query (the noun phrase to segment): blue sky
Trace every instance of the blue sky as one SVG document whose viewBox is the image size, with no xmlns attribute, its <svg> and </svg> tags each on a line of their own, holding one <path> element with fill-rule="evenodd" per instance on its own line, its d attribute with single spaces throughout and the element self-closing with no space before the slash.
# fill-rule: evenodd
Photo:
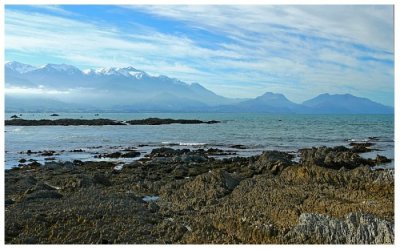
<svg viewBox="0 0 400 250">
<path fill-rule="evenodd" d="M 5 12 L 5 61 L 18 61 L 38 66 L 48 63 L 62 63 L 71 64 L 83 69 L 87 68 L 133 66 L 154 75 L 165 75 L 189 82 L 198 82 L 218 94 L 229 97 L 256 97 L 267 91 L 283 93 L 292 101 L 301 102 L 322 93 L 349 93 L 393 106 L 394 100 L 394 77 L 393 6 L 348 5 L 344 6 L 253 6 L 249 5 L 231 6 L 181 5 L 136 5 L 110 6 L 80 5 L 46 6 L 42 5 L 20 6 L 6 5 Z"/>
</svg>

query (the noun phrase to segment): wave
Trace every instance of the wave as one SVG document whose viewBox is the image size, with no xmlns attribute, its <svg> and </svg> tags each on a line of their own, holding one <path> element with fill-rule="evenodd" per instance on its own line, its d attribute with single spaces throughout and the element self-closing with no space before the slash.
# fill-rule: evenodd
<svg viewBox="0 0 400 250">
<path fill-rule="evenodd" d="M 205 143 L 189 142 L 179 142 L 179 146 L 204 146 L 208 144 Z"/>
<path fill-rule="evenodd" d="M 207 143 L 193 142 L 170 142 L 166 141 L 168 142 L 161 142 L 162 145 L 175 146 L 203 146 L 208 145 Z"/>
</svg>

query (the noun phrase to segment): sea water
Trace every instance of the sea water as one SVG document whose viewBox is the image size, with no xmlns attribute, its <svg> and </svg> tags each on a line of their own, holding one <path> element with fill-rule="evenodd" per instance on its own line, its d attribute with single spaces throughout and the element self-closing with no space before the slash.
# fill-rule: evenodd
<svg viewBox="0 0 400 250">
<path fill-rule="evenodd" d="M 24 119 L 59 119 L 63 118 L 90 119 L 104 118 L 118 120 L 125 120 L 142 119 L 151 117 L 181 119 L 218 120 L 222 123 L 210 124 L 131 125 L 122 126 L 5 126 L 5 168 L 17 167 L 19 158 L 33 158 L 43 162 L 45 158 L 36 156 L 28 157 L 20 152 L 30 150 L 34 151 L 53 150 L 63 153 L 55 156 L 56 160 L 95 160 L 94 156 L 99 153 L 113 152 L 129 147 L 136 147 L 142 156 L 157 147 L 166 146 L 176 148 L 219 148 L 232 151 L 241 156 L 246 156 L 258 154 L 265 150 L 278 150 L 290 152 L 295 152 L 299 149 L 316 146 L 347 146 L 351 142 L 373 141 L 376 151 L 362 155 L 372 158 L 378 154 L 394 159 L 394 115 L 303 115 L 281 114 L 239 113 L 83 113 L 58 113 L 60 116 L 52 116 L 48 113 L 22 113 L 17 115 Z M 243 145 L 246 149 L 233 149 L 233 145 Z M 8 119 L 16 113 L 6 113 L 4 118 Z M 84 152 L 69 152 L 82 148 Z M 393 162 L 386 167 L 395 167 Z M 124 159 L 130 161 L 133 159 Z"/>
</svg>

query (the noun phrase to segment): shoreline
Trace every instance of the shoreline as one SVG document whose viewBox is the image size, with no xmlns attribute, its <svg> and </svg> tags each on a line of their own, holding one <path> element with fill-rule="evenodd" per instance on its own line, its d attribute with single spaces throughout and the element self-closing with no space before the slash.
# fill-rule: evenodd
<svg viewBox="0 0 400 250">
<path fill-rule="evenodd" d="M 35 163 L 5 171 L 6 196 L 5 201 L 5 238 L 7 244 L 36 243 L 131 243 L 157 244 L 174 243 L 211 243 L 334 244 L 394 244 L 394 169 L 372 170 L 373 165 L 386 160 L 380 156 L 375 159 L 364 159 L 358 155 L 372 145 L 353 144 L 352 148 L 340 147 L 320 147 L 300 150 L 300 162 L 293 162 L 293 155 L 278 151 L 265 151 L 260 155 L 248 157 L 229 156 L 224 159 L 214 159 L 211 154 L 223 154 L 223 151 L 215 151 L 163 148 L 154 149 L 144 158 L 123 165 L 104 161 L 93 162 L 89 161 L 50 162 L 43 165 Z M 131 151 L 122 152 L 118 157 L 128 153 L 136 154 Z M 374 226 L 385 230 L 373 231 Z"/>
</svg>

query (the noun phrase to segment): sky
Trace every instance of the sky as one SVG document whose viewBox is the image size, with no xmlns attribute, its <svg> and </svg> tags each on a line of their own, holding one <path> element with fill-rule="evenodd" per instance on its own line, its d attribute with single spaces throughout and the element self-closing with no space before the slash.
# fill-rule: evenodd
<svg viewBox="0 0 400 250">
<path fill-rule="evenodd" d="M 17 61 L 37 66 L 49 63 L 62 63 L 74 65 L 81 69 L 105 67 L 119 67 L 132 66 L 153 75 L 166 75 L 189 83 L 196 82 L 220 95 L 228 97 L 253 98 L 267 92 L 283 93 L 289 100 L 300 103 L 322 93 L 341 94 L 348 93 L 367 98 L 394 107 L 394 52 L 393 7 L 388 5 L 331 5 L 327 6 L 307 5 L 159 5 L 46 5 L 5 5 L 5 61 Z"/>
</svg>

